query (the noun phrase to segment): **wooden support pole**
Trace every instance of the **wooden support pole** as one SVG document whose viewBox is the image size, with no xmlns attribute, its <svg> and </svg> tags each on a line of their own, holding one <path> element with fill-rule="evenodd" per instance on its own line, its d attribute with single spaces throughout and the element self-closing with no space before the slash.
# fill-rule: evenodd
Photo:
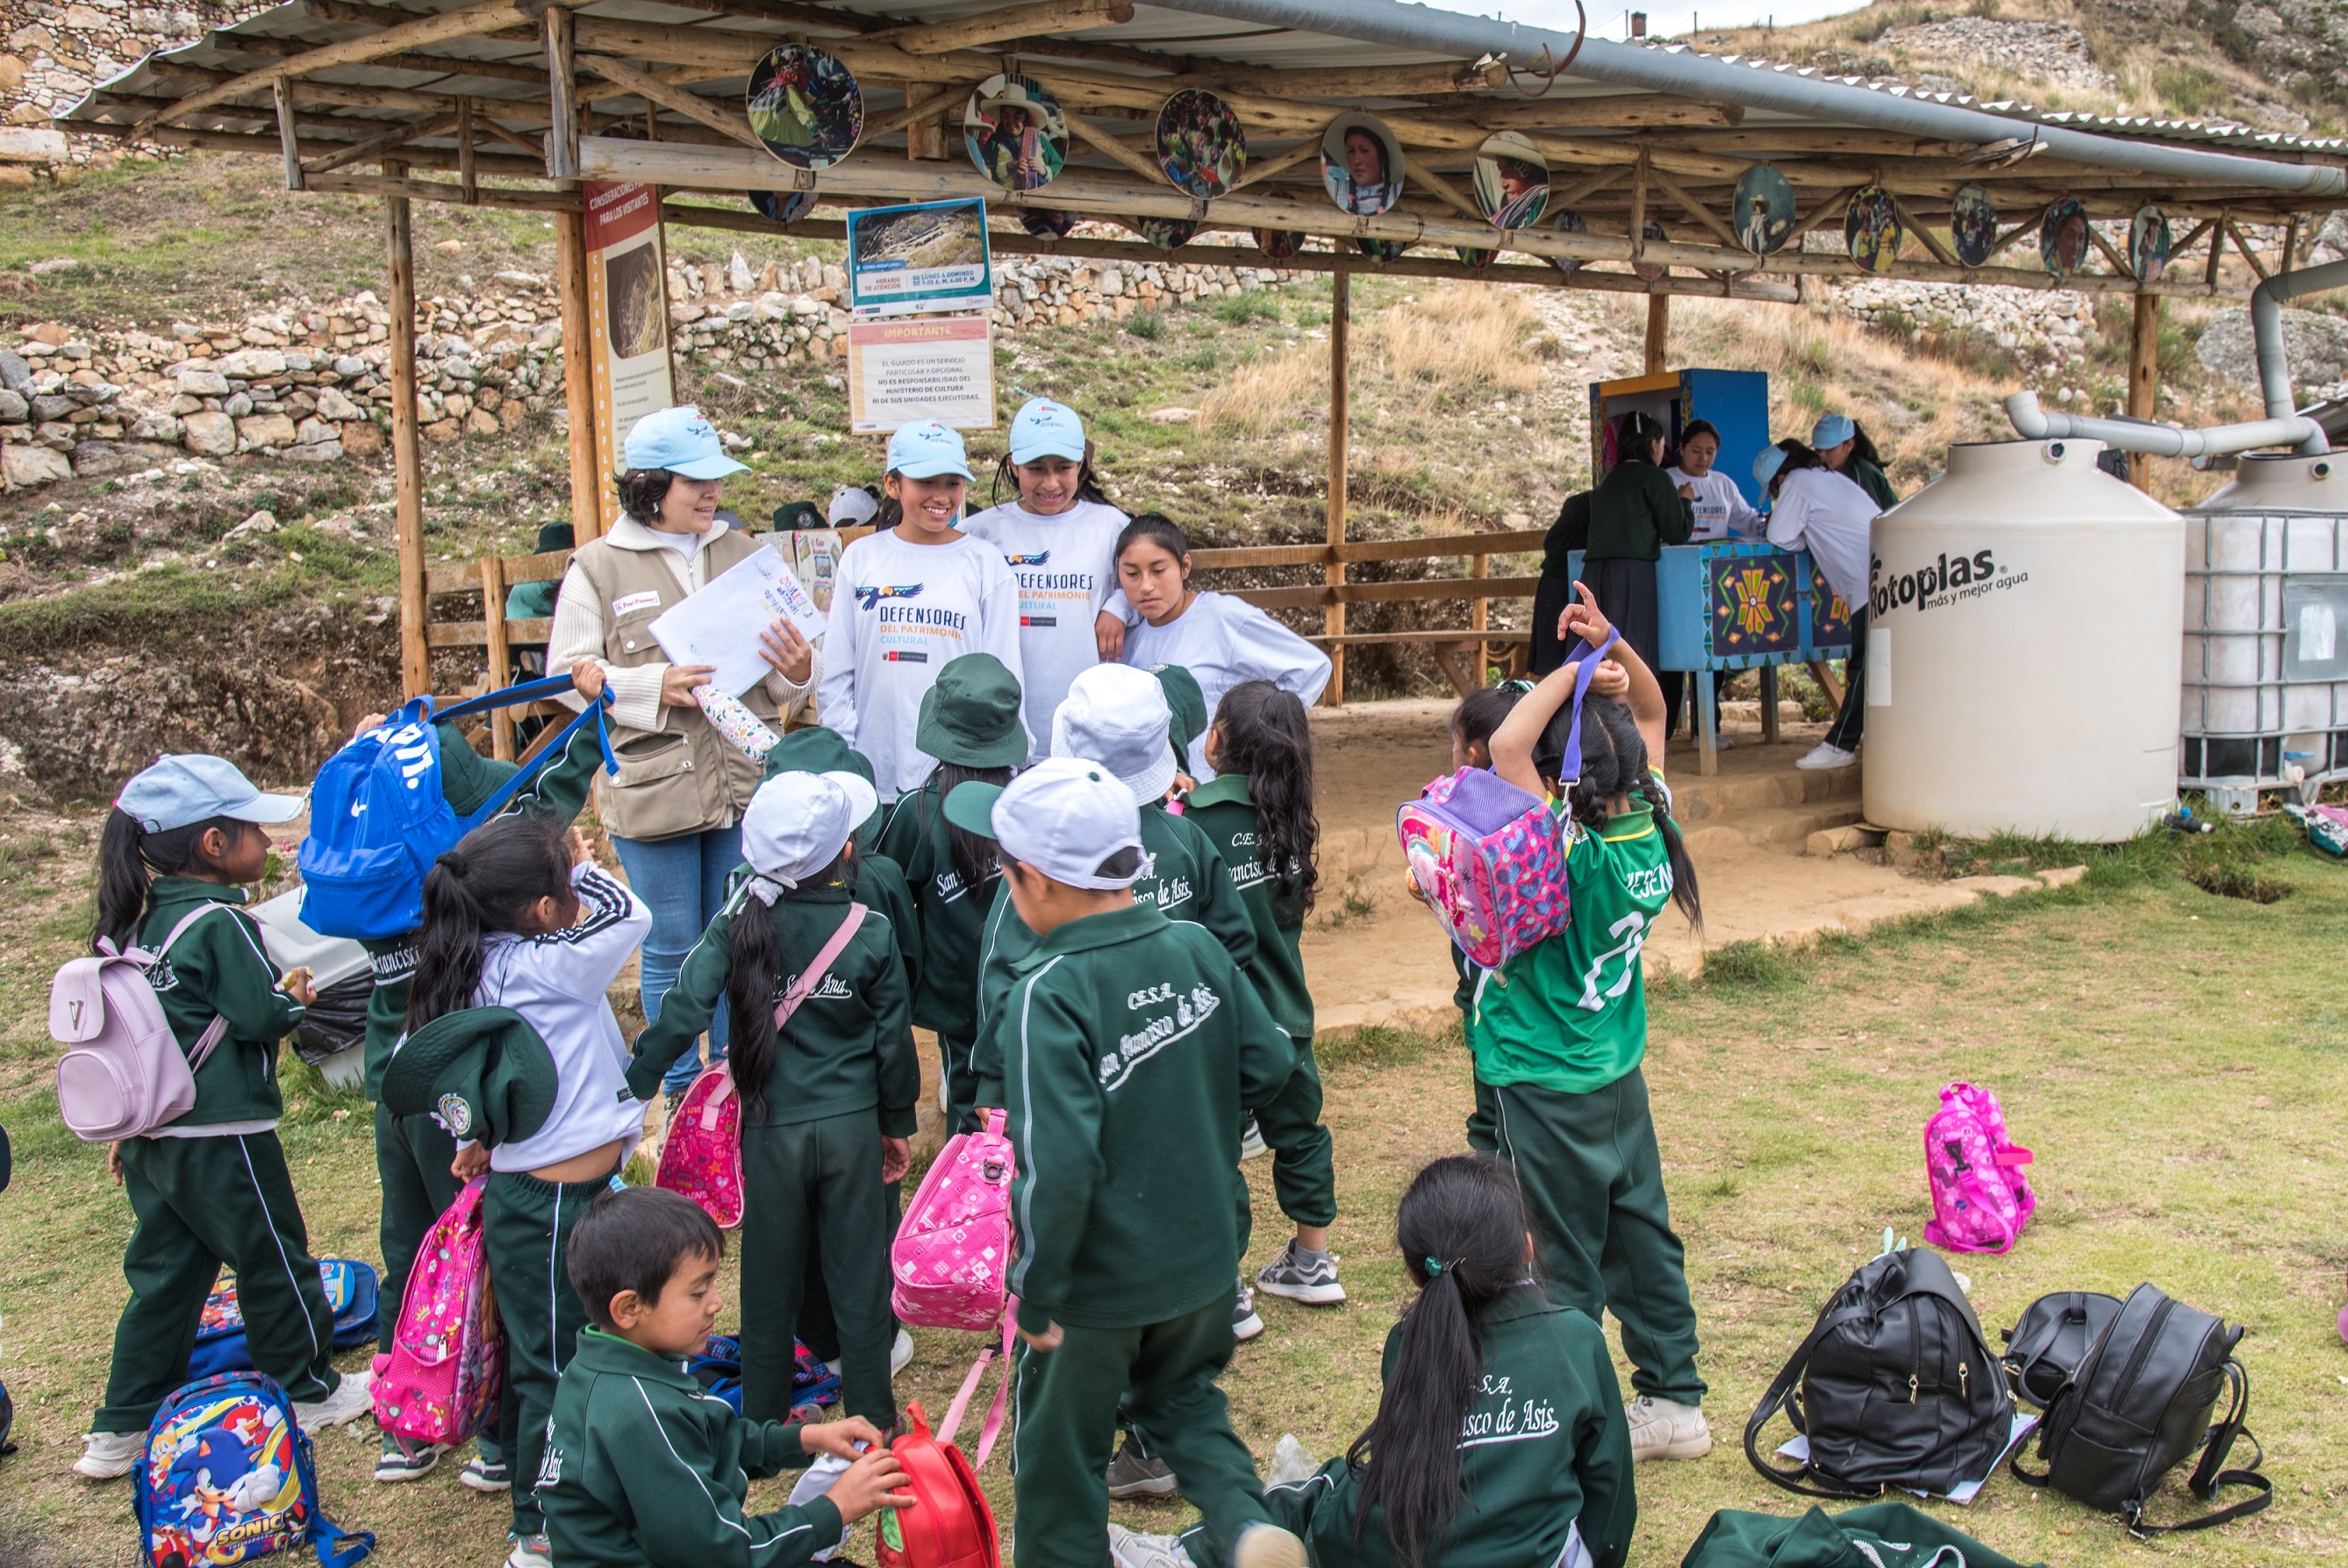
<svg viewBox="0 0 2348 1568">
<path fill-rule="evenodd" d="M 1471 629 L 1480 633 L 1488 629 L 1488 602 L 1484 596 L 1480 581 L 1489 577 L 1489 554 L 1477 554 L 1470 558 L 1469 578 L 1479 581 L 1469 609 Z M 1479 639 L 1474 645 L 1473 685 L 1480 689 L 1486 683 L 1489 648 L 1487 643 Z"/>
<path fill-rule="evenodd" d="M 590 71 L 624 88 L 651 105 L 667 108 L 761 152 L 767 151 L 765 144 L 742 114 L 720 106 L 716 99 L 703 97 L 623 61 L 590 55 L 582 62 Z"/>
<path fill-rule="evenodd" d="M 1349 400 L 1349 351 L 1351 304 L 1351 272 L 1341 268 L 1333 274 L 1330 338 L 1331 399 L 1328 445 L 1329 474 L 1325 539 L 1332 548 L 1344 543 L 1346 533 Z M 1344 645 L 1334 642 L 1328 649 L 1333 669 L 1322 699 L 1325 707 L 1344 706 Z M 1334 601 L 1324 607 L 1324 634 L 1342 637 L 1345 630 L 1345 605 Z M 1344 563 L 1333 558 L 1323 569 L 1324 583 L 1334 589 L 1344 581 Z"/>
<path fill-rule="evenodd" d="M 1471 221 L 1485 222 L 1488 218 L 1478 206 L 1420 159 L 1406 152 L 1405 171 L 1407 178 Z"/>
<path fill-rule="evenodd" d="M 288 191 L 300 191 L 305 189 L 304 171 L 301 160 L 301 150 L 296 128 L 291 86 L 285 78 L 279 78 L 272 84 L 283 161 L 285 185 Z"/>
<path fill-rule="evenodd" d="M 2218 283 L 2222 266 L 2227 241 L 2230 225 L 2222 214 L 2219 219 L 2209 225 L 2210 237 L 2205 280 L 2206 286 L 2213 291 Z"/>
<path fill-rule="evenodd" d="M 602 481 L 596 453 L 594 405 L 587 298 L 584 212 L 562 212 L 556 215 L 556 271 L 562 334 L 572 513 L 575 544 L 582 545 L 602 534 Z"/>
<path fill-rule="evenodd" d="M 504 606 L 506 593 L 503 560 L 493 555 L 485 555 L 479 561 L 484 618 L 488 687 L 492 690 L 508 683 L 510 657 Z M 515 735 L 512 709 L 500 707 L 489 714 L 492 758 L 502 761 L 513 760 Z"/>
<path fill-rule="evenodd" d="M 1279 154 L 1258 160 L 1252 158 L 1231 188 L 1235 191 L 1288 170 L 1318 157 L 1322 149 L 1322 138 L 1306 137 Z"/>
<path fill-rule="evenodd" d="M 458 102 L 456 135 L 458 146 L 458 167 L 460 185 L 466 204 L 476 204 L 479 199 L 475 139 L 475 99 L 463 96 Z"/>
<path fill-rule="evenodd" d="M 1667 362 L 1667 340 L 1671 294 L 1658 292 L 1648 294 L 1643 374 L 1652 376 L 1665 373 Z"/>
<path fill-rule="evenodd" d="M 575 179 L 579 176 L 578 111 L 574 61 L 575 18 L 571 9 L 557 7 L 550 9 L 544 16 L 544 47 L 549 67 L 551 125 L 546 153 L 546 166 L 549 178 Z"/>
<path fill-rule="evenodd" d="M 1034 4 L 985 12 L 953 21 L 910 27 L 898 32 L 876 34 L 866 38 L 867 43 L 891 43 L 911 55 L 934 56 L 1022 37 L 1029 34 L 1080 30 L 1131 21 L 1134 12 L 1129 0 L 1044 0 Z"/>
<path fill-rule="evenodd" d="M 2142 292 L 2135 297 L 2130 348 L 2127 408 L 2132 418 L 2156 419 L 2158 381 L 2158 337 L 2161 316 L 2161 295 Z M 2130 471 L 2139 488 L 2147 488 L 2144 455 L 2138 454 L 2130 459 Z"/>
<path fill-rule="evenodd" d="M 1128 147 L 1089 119 L 1072 110 L 1063 110 L 1063 119 L 1078 139 L 1143 178 L 1157 184 L 1170 186 L 1171 182 L 1154 157 L 1146 155 Z"/>
<path fill-rule="evenodd" d="M 416 304 L 409 203 L 405 197 L 386 198 L 392 441 L 396 485 L 396 533 L 398 560 L 402 688 L 408 697 L 427 694 L 431 685 L 426 627 L 429 604 L 425 591 L 427 562 L 423 534 L 421 465 L 418 426 L 415 317 Z M 404 166 L 387 161 L 384 167 L 387 178 L 404 174 Z"/>
</svg>

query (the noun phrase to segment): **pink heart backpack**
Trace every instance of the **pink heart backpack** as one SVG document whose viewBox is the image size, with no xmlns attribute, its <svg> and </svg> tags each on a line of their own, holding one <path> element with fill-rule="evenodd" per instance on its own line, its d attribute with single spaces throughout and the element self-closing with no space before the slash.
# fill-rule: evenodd
<svg viewBox="0 0 2348 1568">
<path fill-rule="evenodd" d="M 1956 1081 L 1941 1089 L 1941 1107 L 1928 1119 L 1924 1138 L 1927 1173 L 1934 1216 L 1924 1231 L 1928 1243 L 1952 1251 L 2003 1253 L 2013 1248 L 2034 1211 L 2036 1198 L 2020 1168 L 2034 1161 L 2031 1150 L 2012 1144 L 1998 1099 L 1992 1090 Z"/>
<path fill-rule="evenodd" d="M 1010 1190 L 1015 1169 L 1014 1149 L 1004 1130 L 1005 1111 L 990 1109 L 983 1129 L 952 1138 L 932 1164 L 905 1213 L 891 1248 L 892 1307 L 908 1326 L 991 1331 L 1002 1322 L 1008 1297 L 1008 1269 L 1011 1258 Z"/>
<path fill-rule="evenodd" d="M 692 1199 L 724 1230 L 737 1229 L 742 1223 L 745 1200 L 740 1144 L 741 1103 L 726 1060 L 707 1067 L 689 1086 L 672 1119 L 658 1161 L 655 1185 Z M 851 903 L 845 918 L 776 1006 L 773 1023 L 778 1034 L 798 1007 L 820 985 L 861 924 L 868 909 L 863 904 Z M 736 918 L 765 918 L 765 910 L 745 908 Z"/>
<path fill-rule="evenodd" d="M 409 1274 L 390 1353 L 377 1355 L 369 1395 L 380 1429 L 423 1443 L 458 1444 L 493 1423 L 499 1408 L 504 1377 L 506 1345 L 489 1282 L 481 1207 L 486 1178 L 469 1181 L 425 1238 Z"/>
</svg>

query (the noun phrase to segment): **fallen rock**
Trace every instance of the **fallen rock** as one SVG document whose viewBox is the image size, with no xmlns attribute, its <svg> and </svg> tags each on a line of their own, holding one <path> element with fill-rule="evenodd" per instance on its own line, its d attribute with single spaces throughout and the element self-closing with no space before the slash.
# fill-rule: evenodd
<svg viewBox="0 0 2348 1568">
<path fill-rule="evenodd" d="M 1151 423 L 1163 426 L 1172 426 L 1189 423 L 1196 419 L 1198 411 L 1193 408 L 1176 407 L 1167 407 L 1151 411 L 1146 417 Z"/>
<path fill-rule="evenodd" d="M 276 533 L 280 527 L 279 521 L 272 511 L 264 509 L 255 511 L 228 531 L 222 537 L 223 541 L 250 538 L 259 535 Z"/>
</svg>

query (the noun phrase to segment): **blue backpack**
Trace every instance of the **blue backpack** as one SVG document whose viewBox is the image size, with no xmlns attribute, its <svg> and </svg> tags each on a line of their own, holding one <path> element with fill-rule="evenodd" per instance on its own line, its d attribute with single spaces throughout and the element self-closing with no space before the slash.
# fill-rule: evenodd
<svg viewBox="0 0 2348 1568">
<path fill-rule="evenodd" d="M 332 1345 L 337 1350 L 352 1349 L 377 1339 L 378 1333 L 378 1275 L 372 1265 L 361 1260 L 320 1259 L 321 1283 L 333 1313 Z M 216 1285 L 205 1305 L 186 1375 L 192 1379 L 253 1368 L 235 1281 L 233 1275 Z"/>
<path fill-rule="evenodd" d="M 739 1336 L 713 1334 L 707 1337 L 703 1354 L 689 1358 L 685 1368 L 706 1391 L 728 1404 L 738 1415 L 742 1409 L 742 1365 Z M 802 1343 L 795 1340 L 795 1361 L 791 1409 L 838 1403 L 840 1379 Z"/>
<path fill-rule="evenodd" d="M 281 1386 L 259 1373 L 237 1371 L 185 1385 L 164 1400 L 151 1424 L 138 1471 L 135 1504 L 143 1561 L 153 1568 L 222 1568 L 305 1544 L 314 1545 L 322 1568 L 347 1568 L 367 1555 L 375 1542 L 371 1532 L 344 1531 L 326 1519 L 320 1505 L 311 1439 L 300 1428 L 291 1403 Z"/>
<path fill-rule="evenodd" d="M 431 696 L 412 699 L 380 724 L 356 737 L 321 768 L 311 790 L 311 827 L 296 856 L 304 884 L 301 922 L 324 935 L 376 942 L 405 936 L 422 925 L 421 887 L 434 861 L 472 829 L 501 813 L 584 723 L 594 722 L 609 771 L 617 773 L 602 714 L 613 699 L 608 690 L 519 769 L 477 810 L 459 818 L 448 805 L 440 783 L 439 721 L 542 699 L 574 689 L 568 675 L 526 682 L 444 707 Z"/>
</svg>

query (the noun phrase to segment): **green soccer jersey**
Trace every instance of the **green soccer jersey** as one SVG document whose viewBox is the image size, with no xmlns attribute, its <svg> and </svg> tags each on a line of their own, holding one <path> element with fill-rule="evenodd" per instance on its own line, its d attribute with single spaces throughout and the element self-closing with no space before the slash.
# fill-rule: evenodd
<svg viewBox="0 0 2348 1568">
<path fill-rule="evenodd" d="M 1572 907 L 1568 927 L 1495 970 L 1478 972 L 1466 1026 L 1479 1080 L 1492 1086 L 1529 1084 L 1563 1093 L 1591 1093 L 1616 1082 L 1642 1063 L 1646 1042 L 1646 1012 L 1639 956 L 1654 921 L 1670 899 L 1674 882 L 1661 832 L 1651 809 L 1642 804 L 1591 830 L 1567 820 L 1566 872 Z"/>
</svg>

